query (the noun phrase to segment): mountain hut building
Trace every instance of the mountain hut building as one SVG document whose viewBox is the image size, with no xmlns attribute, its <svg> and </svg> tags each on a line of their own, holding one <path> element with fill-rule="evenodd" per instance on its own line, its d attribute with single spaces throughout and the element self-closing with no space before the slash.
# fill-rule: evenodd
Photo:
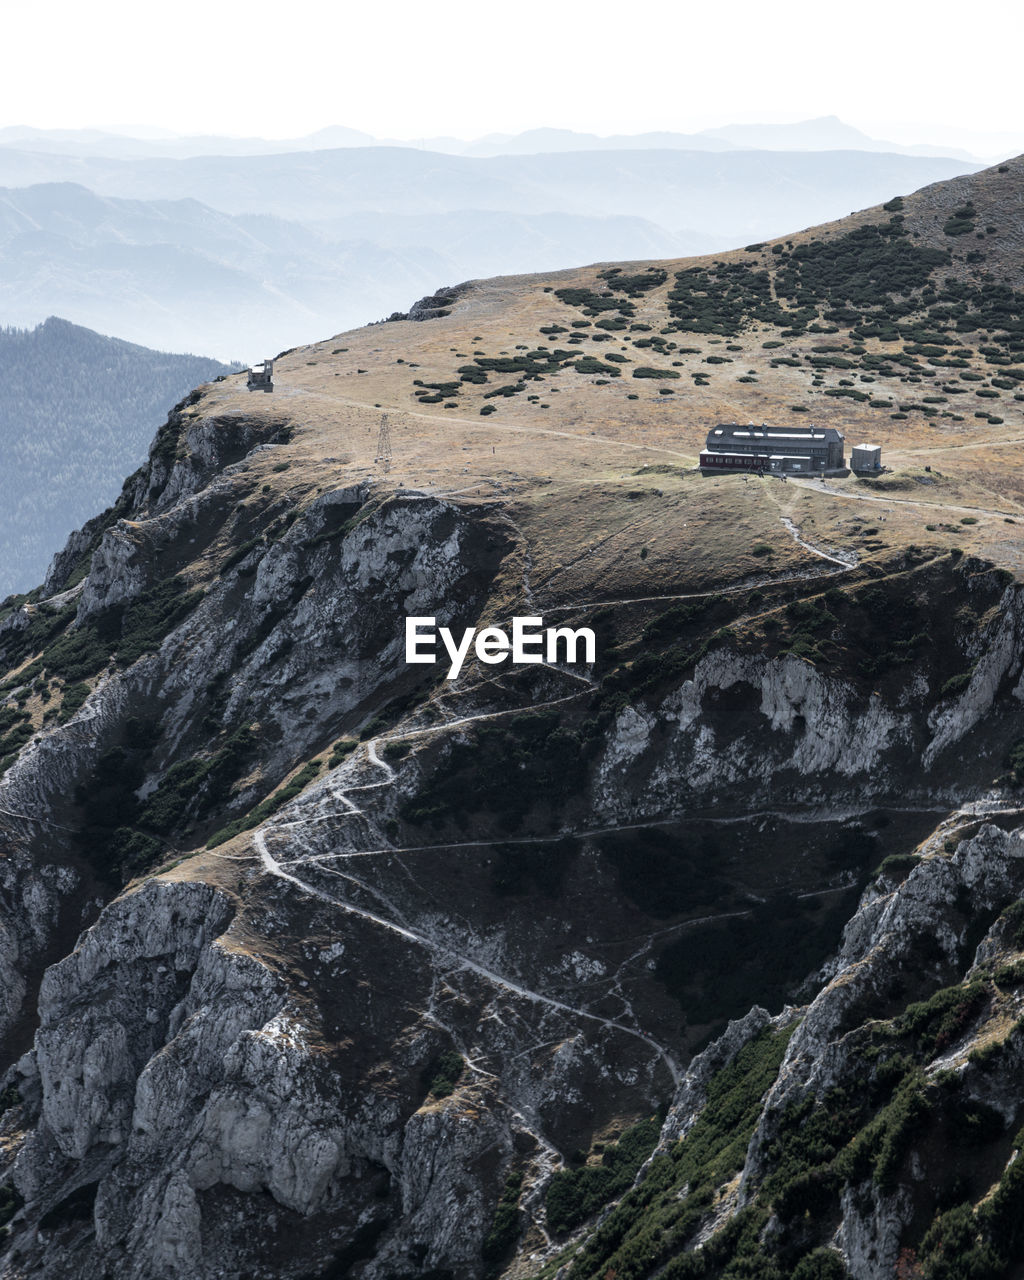
<svg viewBox="0 0 1024 1280">
<path fill-rule="evenodd" d="M 273 392 L 273 382 L 272 378 L 273 368 L 273 360 L 265 359 L 262 363 L 251 366 L 248 373 L 247 390 L 259 390 L 267 392 Z"/>
<path fill-rule="evenodd" d="M 779 426 L 728 423 L 715 425 L 708 433 L 705 449 L 700 454 L 699 468 L 704 474 L 741 472 L 814 474 L 825 475 L 845 472 L 844 435 L 834 428 L 807 426 Z"/>
</svg>

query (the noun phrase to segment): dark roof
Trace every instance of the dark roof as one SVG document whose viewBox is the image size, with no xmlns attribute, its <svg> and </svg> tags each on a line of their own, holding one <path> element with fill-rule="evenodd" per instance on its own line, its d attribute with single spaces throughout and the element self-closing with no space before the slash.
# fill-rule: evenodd
<svg viewBox="0 0 1024 1280">
<path fill-rule="evenodd" d="M 808 426 L 804 427 L 795 425 L 773 426 L 766 424 L 746 424 L 726 423 L 718 424 L 709 431 L 707 439 L 709 448 L 714 442 L 723 442 L 729 440 L 760 441 L 784 441 L 808 443 L 826 442 L 842 442 L 845 438 L 836 428 Z"/>
</svg>

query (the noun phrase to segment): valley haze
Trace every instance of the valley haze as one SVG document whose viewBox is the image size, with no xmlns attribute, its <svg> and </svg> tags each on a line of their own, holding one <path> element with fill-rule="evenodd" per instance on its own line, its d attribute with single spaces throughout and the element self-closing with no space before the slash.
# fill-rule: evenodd
<svg viewBox="0 0 1024 1280">
<path fill-rule="evenodd" d="M 979 168 L 968 155 L 896 154 L 838 121 L 824 120 L 785 128 L 739 131 L 740 146 L 723 134 L 593 138 L 545 130 L 455 154 L 406 146 L 336 145 L 281 152 L 271 144 L 181 140 L 177 150 L 85 131 L 7 130 L 0 143 L 0 315 L 6 323 L 30 328 L 50 315 L 155 348 L 253 360 L 336 330 L 389 316 L 415 298 L 457 281 L 605 261 L 664 258 L 731 248 L 840 216 L 904 190 Z"/>
</svg>

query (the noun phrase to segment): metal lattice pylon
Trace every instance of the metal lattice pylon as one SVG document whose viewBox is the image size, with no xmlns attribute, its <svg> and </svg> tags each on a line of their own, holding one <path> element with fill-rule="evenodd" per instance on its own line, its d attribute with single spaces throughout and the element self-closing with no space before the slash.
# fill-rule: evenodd
<svg viewBox="0 0 1024 1280">
<path fill-rule="evenodd" d="M 380 465 L 383 473 L 386 477 L 391 467 L 393 454 L 392 447 L 391 430 L 388 416 L 385 412 L 381 417 L 376 454 L 374 462 Z"/>
</svg>

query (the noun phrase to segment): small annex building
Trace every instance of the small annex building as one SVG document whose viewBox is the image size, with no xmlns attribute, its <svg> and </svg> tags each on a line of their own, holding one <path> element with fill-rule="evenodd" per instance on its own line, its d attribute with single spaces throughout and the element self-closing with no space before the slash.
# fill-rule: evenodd
<svg viewBox="0 0 1024 1280">
<path fill-rule="evenodd" d="M 851 451 L 851 468 L 855 474 L 867 474 L 880 473 L 882 469 L 881 458 L 881 446 L 865 443 L 853 447 Z"/>
<path fill-rule="evenodd" d="M 714 426 L 708 433 L 705 449 L 700 454 L 699 468 L 704 474 L 734 472 L 827 474 L 845 471 L 844 435 L 834 428 L 809 426 L 779 426 L 727 423 Z"/>
<path fill-rule="evenodd" d="M 251 366 L 248 372 L 247 385 L 247 390 L 258 390 L 269 392 L 273 392 L 273 360 L 265 359 L 262 363 Z"/>
</svg>

